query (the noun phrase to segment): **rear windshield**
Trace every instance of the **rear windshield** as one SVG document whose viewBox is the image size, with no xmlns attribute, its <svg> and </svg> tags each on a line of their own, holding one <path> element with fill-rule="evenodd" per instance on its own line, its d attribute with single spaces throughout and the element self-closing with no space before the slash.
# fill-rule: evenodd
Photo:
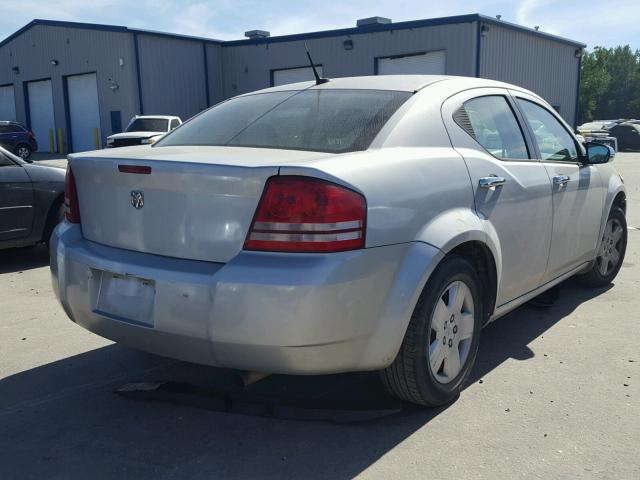
<svg viewBox="0 0 640 480">
<path fill-rule="evenodd" d="M 335 153 L 365 150 L 382 127 L 398 108 L 411 96 L 410 92 L 367 90 L 327 90 L 290 91 L 255 94 L 235 98 L 213 107 L 184 124 L 157 143 L 154 147 L 182 145 L 235 146 L 317 151 Z"/>
<path fill-rule="evenodd" d="M 168 129 L 168 119 L 141 118 L 137 118 L 127 127 L 126 131 L 129 132 L 152 131 L 153 132 L 166 132 Z"/>
</svg>

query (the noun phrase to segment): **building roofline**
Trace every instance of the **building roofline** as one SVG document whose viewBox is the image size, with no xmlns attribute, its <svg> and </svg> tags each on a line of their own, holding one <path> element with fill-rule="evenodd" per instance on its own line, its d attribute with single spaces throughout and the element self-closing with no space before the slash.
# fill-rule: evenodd
<svg viewBox="0 0 640 480">
<path fill-rule="evenodd" d="M 339 36 L 346 36 L 360 34 L 435 26 L 477 22 L 493 24 L 514 30 L 531 34 L 540 37 L 547 38 L 579 48 L 585 48 L 586 44 L 569 39 L 501 20 L 476 13 L 463 15 L 400 22 L 384 24 L 372 24 L 356 27 L 277 36 L 255 39 L 246 39 L 226 41 L 221 42 L 223 46 L 249 45 L 256 45 L 265 44 Z"/>
<path fill-rule="evenodd" d="M 0 42 L 1 47 L 36 25 L 41 25 L 127 33 L 151 35 L 170 38 L 192 40 L 226 46 L 249 45 L 256 45 L 339 36 L 347 36 L 361 34 L 435 26 L 477 22 L 487 23 L 549 39 L 579 48 L 586 48 L 585 44 L 569 39 L 501 20 L 476 13 L 472 14 L 400 22 L 384 24 L 372 24 L 356 27 L 277 36 L 264 38 L 224 41 L 210 38 L 139 29 L 131 28 L 124 26 L 74 22 L 39 19 L 35 19 Z"/>
<path fill-rule="evenodd" d="M 0 48 L 33 27 L 39 25 L 71 28 L 84 29 L 98 31 L 104 31 L 124 33 L 133 33 L 180 39 L 191 40 L 216 44 L 221 44 L 223 41 L 211 38 L 163 32 L 150 30 L 131 28 L 124 26 L 76 22 L 40 19 L 35 19 L 30 22 L 0 42 Z"/>
<path fill-rule="evenodd" d="M 535 35 L 544 38 L 546 38 L 580 48 L 586 48 L 586 44 L 568 38 L 545 32 L 506 21 L 483 15 L 477 13 L 478 21 L 485 23 L 493 24 L 505 28 Z"/>
<path fill-rule="evenodd" d="M 248 45 L 254 45 L 321 38 L 340 36 L 345 36 L 378 32 L 426 27 L 433 26 L 466 23 L 470 23 L 478 20 L 478 14 L 472 14 L 468 15 L 463 15 L 430 19 L 416 20 L 383 24 L 370 24 L 359 27 L 351 27 L 347 28 L 277 36 L 255 39 L 248 39 L 225 41 L 223 46 Z"/>
</svg>

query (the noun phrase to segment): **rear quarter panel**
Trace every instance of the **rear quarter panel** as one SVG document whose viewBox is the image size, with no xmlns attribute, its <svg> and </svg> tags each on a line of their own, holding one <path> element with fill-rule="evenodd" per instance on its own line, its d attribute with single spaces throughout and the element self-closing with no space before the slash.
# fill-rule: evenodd
<svg viewBox="0 0 640 480">
<path fill-rule="evenodd" d="M 338 156 L 316 161 L 310 167 L 285 166 L 280 169 L 280 175 L 303 175 L 314 176 L 345 185 L 363 194 L 367 202 L 366 247 L 373 247 L 415 241 L 422 241 L 442 249 L 450 246 L 453 238 L 477 227 L 469 223 L 473 213 L 474 201 L 469 177 L 463 158 L 451 148 L 440 147 L 408 148 L 397 147 L 380 149 Z"/>
</svg>

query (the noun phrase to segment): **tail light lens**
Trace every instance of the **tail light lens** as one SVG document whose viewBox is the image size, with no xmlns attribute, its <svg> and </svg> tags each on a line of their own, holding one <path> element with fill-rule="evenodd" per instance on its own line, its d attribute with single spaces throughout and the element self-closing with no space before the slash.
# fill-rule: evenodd
<svg viewBox="0 0 640 480">
<path fill-rule="evenodd" d="M 27 134 L 30 138 L 35 139 L 35 136 L 33 132 L 31 131 L 27 131 Z"/>
<path fill-rule="evenodd" d="M 67 167 L 65 181 L 65 194 L 64 198 L 65 214 L 67 220 L 72 223 L 80 224 L 80 216 L 79 205 L 76 186 L 74 175 L 69 165 Z"/>
<path fill-rule="evenodd" d="M 363 248 L 365 240 L 366 202 L 362 195 L 344 187 L 322 180 L 308 177 L 286 176 L 279 176 L 268 179 L 244 246 L 248 250 L 292 252 L 335 252 Z"/>
</svg>

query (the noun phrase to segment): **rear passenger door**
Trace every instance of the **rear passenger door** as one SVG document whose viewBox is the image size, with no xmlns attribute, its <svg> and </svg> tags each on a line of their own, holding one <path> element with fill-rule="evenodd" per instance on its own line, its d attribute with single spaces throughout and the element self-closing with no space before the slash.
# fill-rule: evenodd
<svg viewBox="0 0 640 480">
<path fill-rule="evenodd" d="M 538 287 L 541 283 L 547 262 L 551 240 L 552 217 L 551 186 L 549 177 L 544 167 L 530 152 L 528 134 L 519 121 L 511 98 L 505 89 L 483 88 L 469 90 L 452 97 L 444 103 L 442 109 L 443 119 L 454 147 L 465 159 L 474 191 L 476 212 L 485 222 L 485 231 L 499 243 L 501 258 L 497 259 L 499 280 L 497 302 L 498 307 Z"/>
<path fill-rule="evenodd" d="M 530 95 L 514 91 L 512 93 L 535 142 L 535 154 L 544 166 L 552 180 L 553 202 L 553 231 L 550 255 L 547 269 L 543 281 L 549 281 L 592 259 L 598 242 L 604 203 L 605 190 L 597 166 L 580 164 L 578 153 L 580 148 L 568 128 L 553 111 Z"/>
</svg>

